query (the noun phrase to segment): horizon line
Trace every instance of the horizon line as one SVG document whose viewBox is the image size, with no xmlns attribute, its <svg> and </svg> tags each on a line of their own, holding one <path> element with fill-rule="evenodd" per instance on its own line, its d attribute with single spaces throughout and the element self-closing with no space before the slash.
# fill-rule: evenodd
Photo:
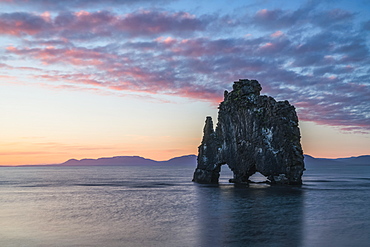
<svg viewBox="0 0 370 247">
<path fill-rule="evenodd" d="M 198 156 L 194 154 L 188 154 L 186 155 L 176 156 L 166 160 L 157 160 L 137 155 L 125 155 L 113 156 L 105 157 L 105 156 L 97 158 L 83 158 L 81 159 L 71 158 L 65 161 L 60 163 L 56 163 L 46 164 L 47 163 L 41 164 L 30 164 L 10 165 L 0 165 L 0 167 L 16 167 L 37 166 L 58 166 L 71 160 L 81 161 L 84 160 L 89 160 L 108 159 L 120 157 L 135 157 L 153 161 L 156 162 L 166 162 L 176 158 L 180 158 L 188 156 Z M 308 156 L 313 158 L 316 159 L 325 159 L 332 160 L 339 159 L 352 158 L 356 158 L 366 156 L 370 156 L 370 154 L 363 154 L 354 156 L 336 157 L 330 157 L 332 158 L 324 157 L 316 157 L 306 153 L 305 152 L 304 156 Z"/>
</svg>

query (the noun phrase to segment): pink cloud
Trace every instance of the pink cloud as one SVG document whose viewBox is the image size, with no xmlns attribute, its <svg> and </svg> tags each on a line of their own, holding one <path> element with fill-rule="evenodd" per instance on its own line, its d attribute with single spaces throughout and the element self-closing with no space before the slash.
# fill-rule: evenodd
<svg viewBox="0 0 370 247">
<path fill-rule="evenodd" d="M 279 53 L 283 55 L 284 53 L 284 49 L 288 48 L 288 50 L 291 46 L 291 42 L 288 40 L 282 39 L 278 39 L 280 40 L 269 40 L 269 42 L 263 43 L 259 46 L 257 52 L 260 52 L 261 55 L 269 54 L 273 55 L 271 54 Z"/>
<path fill-rule="evenodd" d="M 24 48 L 20 49 L 12 46 L 6 48 L 8 52 L 23 56 L 39 59 L 41 61 L 45 64 L 65 63 L 74 65 L 83 66 L 93 65 L 94 66 L 102 65 L 106 59 L 117 59 L 117 56 L 113 54 L 109 54 L 89 49 L 83 48 L 57 48 L 53 47 L 39 48 Z"/>
<path fill-rule="evenodd" d="M 92 78 L 95 76 L 80 73 L 78 74 L 63 74 L 53 75 L 43 74 L 35 76 L 35 78 L 42 79 L 54 82 L 58 82 L 62 81 L 67 82 L 73 84 L 82 84 L 96 86 L 104 86 L 104 82 L 99 81 L 95 79 Z"/>
<path fill-rule="evenodd" d="M 121 18 L 115 23 L 115 27 L 119 30 L 125 31 L 126 32 L 133 36 L 147 35 L 164 33 L 169 32 L 179 33 L 180 32 L 190 32 L 202 30 L 204 29 L 204 24 L 195 16 L 189 14 L 185 12 L 174 12 L 174 13 L 143 10 L 128 14 L 122 18 Z"/>
<path fill-rule="evenodd" d="M 270 36 L 274 38 L 283 36 L 285 34 L 283 32 L 279 30 L 280 31 L 277 31 L 270 35 Z"/>
<path fill-rule="evenodd" d="M 260 49 L 268 49 L 266 50 L 274 49 L 275 45 L 273 43 L 269 42 L 267 43 L 266 43 L 262 45 L 261 45 Z"/>
<path fill-rule="evenodd" d="M 22 12 L 14 13 L 8 14 L 6 13 L 0 14 L 0 34 L 12 35 L 16 36 L 27 35 L 35 35 L 41 32 L 45 29 L 48 29 L 52 27 L 51 23 L 45 20 L 45 16 L 41 16 Z"/>
<path fill-rule="evenodd" d="M 239 53 L 246 51 L 241 47 L 242 43 L 237 43 L 242 41 L 241 40 L 227 39 L 220 39 L 214 40 L 207 38 L 182 39 L 167 38 L 166 39 L 160 38 L 155 41 L 167 48 L 170 49 L 174 54 L 183 56 L 188 57 L 193 57 L 210 56 L 220 54 L 234 54 Z"/>
<path fill-rule="evenodd" d="M 216 104 L 222 101 L 223 99 L 223 95 L 220 94 L 220 92 L 212 90 L 212 91 L 208 89 L 200 87 L 188 86 L 189 87 L 184 87 L 179 90 L 180 91 L 175 93 L 177 94 L 177 93 L 183 97 L 199 99 L 201 99 L 205 101 L 209 101 L 214 103 Z"/>
<path fill-rule="evenodd" d="M 157 94 L 174 95 L 182 97 L 199 99 L 216 103 L 220 102 L 222 99 L 222 95 L 219 91 L 215 89 L 184 82 L 178 86 L 174 86 L 175 82 L 171 75 L 167 78 L 162 76 L 162 74 L 154 71 L 146 71 L 138 67 L 131 67 L 126 70 L 114 71 L 104 74 L 105 76 L 99 77 L 89 74 L 78 73 L 70 74 L 45 74 L 33 76 L 39 80 L 41 79 L 60 84 L 64 82 L 71 85 L 76 85 L 97 86 L 108 90 L 132 92 L 143 92 L 151 94 Z M 115 80 L 119 78 L 119 82 Z"/>
<path fill-rule="evenodd" d="M 251 24 L 267 30 L 272 30 L 289 28 L 299 24 L 303 26 L 307 23 L 307 20 L 309 20 L 310 16 L 313 12 L 314 7 L 310 6 L 305 6 L 307 7 L 299 8 L 293 11 L 290 10 L 276 9 L 271 10 L 267 9 L 262 9 L 256 12 L 252 19 Z"/>
<path fill-rule="evenodd" d="M 142 10 L 121 16 L 108 11 L 104 11 L 90 12 L 86 11 L 70 12 L 63 12 L 53 18 L 47 11 L 39 15 L 27 13 L 22 13 L 0 14 L 0 33 L 9 35 L 18 36 L 24 35 L 53 36 L 62 37 L 72 39 L 85 39 L 89 38 L 120 35 L 137 36 L 148 36 L 171 32 L 181 34 L 204 30 L 207 23 L 196 17 L 185 12 L 168 12 L 152 10 Z"/>
<path fill-rule="evenodd" d="M 85 11 L 81 11 L 77 12 L 64 12 L 55 17 L 54 20 L 55 35 L 65 37 L 72 39 L 77 39 L 93 37 L 98 36 L 111 36 L 114 29 L 114 24 L 120 17 L 110 12 L 106 11 L 89 12 Z"/>
<path fill-rule="evenodd" d="M 265 19 L 268 18 L 272 18 L 270 17 L 275 15 L 274 12 L 275 11 L 270 11 L 266 9 L 262 9 L 258 11 L 257 10 L 256 17 Z"/>
<path fill-rule="evenodd" d="M 142 5 L 146 3 L 152 4 L 152 0 L 126 0 L 122 1 L 118 0 L 107 0 L 103 1 L 99 0 L 66 0 L 62 1 L 48 0 L 0 0 L 0 3 L 11 5 L 19 7 L 27 6 L 29 8 L 40 9 L 45 10 L 45 9 L 49 10 L 64 11 L 70 9 L 77 9 L 95 7 L 103 7 L 107 5 L 111 6 L 120 7 L 125 7 L 135 5 Z M 157 0 L 156 3 L 158 4 L 162 4 L 173 1 L 171 0 Z"/>
</svg>

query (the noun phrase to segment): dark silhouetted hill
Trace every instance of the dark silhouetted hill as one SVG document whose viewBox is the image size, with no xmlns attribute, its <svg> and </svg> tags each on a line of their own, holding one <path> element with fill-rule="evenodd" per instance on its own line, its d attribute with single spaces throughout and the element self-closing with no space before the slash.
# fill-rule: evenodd
<svg viewBox="0 0 370 247">
<path fill-rule="evenodd" d="M 197 163 L 197 155 L 184 155 L 186 156 L 177 157 L 164 161 L 156 161 L 151 159 L 147 159 L 139 156 L 125 156 L 107 157 L 95 159 L 83 159 L 79 160 L 75 159 L 71 159 L 65 162 L 60 164 L 41 165 L 20 165 L 23 166 L 149 166 L 158 165 L 181 166 L 191 166 L 196 167 Z M 321 158 L 315 158 L 309 155 L 304 155 L 305 168 L 315 166 L 340 165 L 370 165 L 370 155 L 364 155 L 356 157 L 340 158 L 335 159 Z M 4 164 L 0 167 L 6 167 Z"/>
<path fill-rule="evenodd" d="M 147 159 L 139 156 L 125 156 L 107 157 L 95 159 L 83 159 L 79 160 L 75 159 L 71 159 L 61 164 L 54 165 L 56 166 L 142 166 L 165 165 L 169 165 L 174 166 L 185 165 L 196 166 L 196 155 L 187 155 L 185 156 L 178 157 L 165 161 L 156 161 L 151 159 Z"/>
<path fill-rule="evenodd" d="M 338 165 L 342 164 L 349 165 L 370 165 L 370 155 L 365 155 L 356 157 L 340 158 L 335 159 L 319 158 L 315 158 L 309 155 L 304 155 L 305 157 L 304 161 L 307 168 L 307 166 L 309 166 L 314 165 L 312 166 L 319 165 L 323 165 L 321 166 L 330 165 Z"/>
</svg>

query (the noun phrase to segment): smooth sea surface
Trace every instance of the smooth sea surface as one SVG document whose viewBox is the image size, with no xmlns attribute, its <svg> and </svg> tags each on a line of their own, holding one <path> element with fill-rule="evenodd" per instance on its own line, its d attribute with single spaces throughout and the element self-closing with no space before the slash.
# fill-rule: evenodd
<svg viewBox="0 0 370 247">
<path fill-rule="evenodd" d="M 219 186 L 202 185 L 191 182 L 194 167 L 149 166 L 98 167 L 0 167 L 0 247 L 101 246 L 202 246 L 206 247 L 227 246 L 370 246 L 370 166 L 358 165 L 323 166 L 307 167 L 303 179 L 305 184 L 301 187 L 271 186 L 264 184 L 251 184 L 247 187 L 227 183 L 232 173 L 224 165 Z M 259 182 L 263 178 L 256 176 L 255 180 Z"/>
</svg>

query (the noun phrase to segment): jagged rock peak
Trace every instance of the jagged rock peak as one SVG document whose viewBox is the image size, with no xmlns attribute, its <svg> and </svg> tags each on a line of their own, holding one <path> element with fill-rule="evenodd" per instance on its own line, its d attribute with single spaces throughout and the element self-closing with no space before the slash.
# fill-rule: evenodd
<svg viewBox="0 0 370 247">
<path fill-rule="evenodd" d="M 262 89 L 262 88 L 260 84 L 257 80 L 239 79 L 241 80 L 234 82 L 233 86 L 233 90 L 230 93 L 227 91 L 224 92 L 224 101 L 227 101 L 229 97 L 234 100 L 239 100 L 246 97 L 251 96 L 259 96 Z"/>
<path fill-rule="evenodd" d="M 214 133 L 214 130 L 212 117 L 208 116 L 207 115 L 206 120 L 203 132 L 204 133 L 204 137 L 206 137 Z"/>
<path fill-rule="evenodd" d="M 237 92 L 241 95 L 247 95 L 251 94 L 260 95 L 260 90 L 261 92 L 262 88 L 259 82 L 256 80 L 241 79 L 238 81 L 234 82 L 233 87 L 233 92 Z"/>
<path fill-rule="evenodd" d="M 260 95 L 261 86 L 257 80 L 243 79 L 233 83 L 233 91 L 224 93 L 224 101 L 219 104 L 218 121 L 215 131 L 213 127 L 213 122 L 211 117 L 206 118 L 202 142 L 198 149 L 198 164 L 193 177 L 193 181 L 201 183 L 218 183 L 219 173 L 222 165 L 227 164 L 234 173 L 233 183 L 248 183 L 249 177 L 256 172 L 260 172 L 273 184 L 302 184 L 301 178 L 304 170 L 303 153 L 300 141 L 300 131 L 298 127 L 298 118 L 294 106 L 290 105 L 288 101 L 277 101 L 271 97 Z"/>
</svg>

